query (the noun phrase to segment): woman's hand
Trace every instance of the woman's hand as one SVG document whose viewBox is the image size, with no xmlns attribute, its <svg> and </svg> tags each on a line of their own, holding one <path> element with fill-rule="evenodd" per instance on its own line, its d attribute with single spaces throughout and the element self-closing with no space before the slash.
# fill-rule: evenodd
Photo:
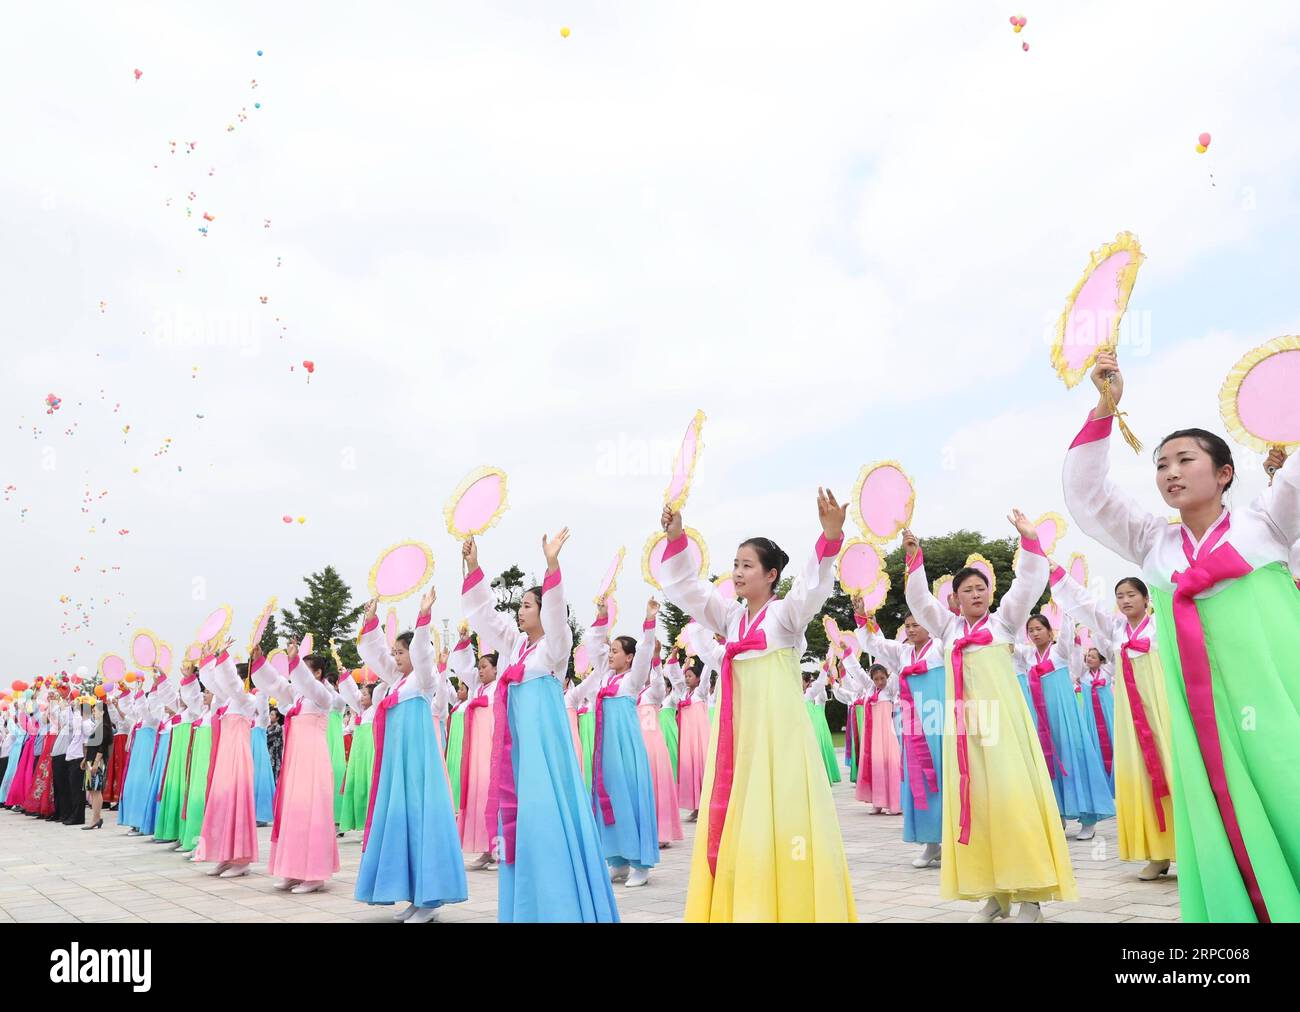
<svg viewBox="0 0 1300 1012">
<path fill-rule="evenodd" d="M 902 544 L 904 548 L 907 561 L 910 562 L 921 549 L 918 539 L 910 529 L 905 529 L 902 533 Z"/>
<path fill-rule="evenodd" d="M 1272 446 L 1264 464 L 1264 468 L 1270 480 L 1270 485 L 1276 471 L 1285 465 L 1287 458 L 1287 453 L 1285 447 L 1281 446 Z"/>
<path fill-rule="evenodd" d="M 597 622 L 602 623 L 608 618 L 608 612 L 607 597 L 602 596 L 597 606 L 596 610 Z"/>
<path fill-rule="evenodd" d="M 569 528 L 565 527 L 552 538 L 548 538 L 543 534 L 542 539 L 542 549 L 546 558 L 548 574 L 557 571 L 559 567 L 558 561 L 560 552 L 570 536 Z"/>
<path fill-rule="evenodd" d="M 299 645 L 296 637 L 291 637 L 286 647 L 286 653 L 291 662 L 298 656 L 298 649 Z"/>
<path fill-rule="evenodd" d="M 475 538 L 471 536 L 465 540 L 462 546 L 462 556 L 465 567 L 466 576 L 470 574 L 479 568 L 477 549 Z"/>
<path fill-rule="evenodd" d="M 1018 509 L 1013 509 L 1007 518 L 1025 540 L 1033 541 L 1038 539 L 1038 533 L 1032 522 Z"/>
<path fill-rule="evenodd" d="M 848 506 L 847 501 L 844 505 L 839 504 L 830 490 L 818 488 L 818 509 L 819 517 L 826 539 L 831 542 L 836 542 L 842 539 L 845 518 Z"/>
<path fill-rule="evenodd" d="M 422 616 L 429 613 L 437 598 L 436 589 L 431 585 L 428 590 L 422 595 L 419 606 L 419 614 Z"/>
<path fill-rule="evenodd" d="M 363 613 L 363 626 L 368 625 L 375 619 L 379 602 L 378 597 L 375 597 L 368 602 Z"/>
<path fill-rule="evenodd" d="M 683 523 L 680 511 L 673 511 L 670 506 L 665 506 L 661 515 L 661 526 L 666 533 L 669 541 L 676 541 L 683 534 Z"/>
<path fill-rule="evenodd" d="M 651 623 L 656 622 L 658 613 L 660 608 L 660 604 L 653 596 L 647 601 L 646 612 L 646 616 L 645 621 Z"/>
<path fill-rule="evenodd" d="M 1100 396 L 1098 409 L 1094 417 L 1105 417 L 1111 413 L 1111 406 L 1107 403 L 1105 389 L 1108 379 L 1111 399 L 1116 407 L 1120 402 L 1124 388 L 1124 380 L 1118 366 L 1116 355 L 1113 351 L 1101 351 L 1091 374 L 1092 382 L 1099 392 Z"/>
</svg>

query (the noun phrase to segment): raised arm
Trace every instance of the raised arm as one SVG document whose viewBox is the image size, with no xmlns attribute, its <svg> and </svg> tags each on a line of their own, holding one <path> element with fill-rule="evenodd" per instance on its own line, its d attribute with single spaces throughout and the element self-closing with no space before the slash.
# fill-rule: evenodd
<svg viewBox="0 0 1300 1012">
<path fill-rule="evenodd" d="M 467 573 L 462 588 L 462 609 L 472 629 L 479 634 L 480 644 L 492 644 L 504 655 L 513 656 L 514 649 L 521 634 L 505 613 L 496 610 L 497 603 L 478 561 L 477 550 L 475 539 L 471 537 L 463 545 L 462 552 L 467 568 Z"/>
<path fill-rule="evenodd" d="M 903 532 L 903 543 L 906 555 L 905 599 L 914 618 L 935 638 L 944 638 L 954 617 L 946 605 L 939 602 L 932 593 L 925 573 L 923 552 L 918 540 L 909 529 Z"/>
<path fill-rule="evenodd" d="M 1144 511 L 1109 479 L 1109 438 L 1115 419 L 1100 402 L 1090 415 L 1067 451 L 1062 474 L 1063 491 L 1067 510 L 1083 532 L 1131 562 L 1141 564 L 1167 521 Z M 1100 389 L 1105 378 L 1110 377 L 1114 399 L 1117 405 L 1123 390 L 1123 383 L 1114 356 L 1103 353 L 1093 371 L 1093 382 Z"/>
<path fill-rule="evenodd" d="M 1274 528 L 1288 547 L 1300 540 L 1300 465 L 1296 461 L 1297 454 L 1293 453 L 1273 475 L 1271 483 L 1252 504 L 1252 508 L 1256 509 L 1263 514 L 1270 526 Z"/>
<path fill-rule="evenodd" d="M 854 600 L 857 641 L 865 652 L 886 664 L 892 671 L 898 671 L 907 664 L 909 644 L 884 637 L 875 618 L 856 611 L 862 600 L 855 596 Z"/>
<path fill-rule="evenodd" d="M 364 711 L 360 704 L 361 700 L 359 687 L 350 673 L 345 674 L 340 672 L 338 687 L 338 694 L 352 712 L 359 717 L 363 715 Z"/>
<path fill-rule="evenodd" d="M 801 635 L 835 589 L 834 564 L 843 543 L 843 525 L 848 503 L 841 506 L 830 491 L 818 488 L 818 511 L 823 530 L 802 570 L 794 578 L 777 616 L 779 623 L 789 632 Z"/>
<path fill-rule="evenodd" d="M 295 692 L 327 713 L 332 709 L 337 693 L 331 688 L 319 681 L 298 655 L 296 641 L 291 640 L 289 648 L 289 664 L 290 682 Z"/>
<path fill-rule="evenodd" d="M 540 666 L 563 679 L 573 647 L 573 635 L 568 623 L 568 613 L 558 558 L 561 550 L 570 535 L 567 526 L 552 538 L 542 537 L 542 545 L 547 564 L 546 574 L 542 586 L 542 596 L 540 618 L 543 631 L 543 639 L 538 651 Z"/>
<path fill-rule="evenodd" d="M 648 604 L 641 638 L 626 680 L 628 692 L 635 697 L 644 688 L 650 676 L 653 663 L 657 655 L 656 623 L 659 604 L 652 597 Z"/>
<path fill-rule="evenodd" d="M 1052 566 L 1049 580 L 1052 597 L 1064 613 L 1073 620 L 1086 626 L 1099 636 L 1108 639 L 1114 635 L 1117 621 L 1115 615 L 1104 610 L 1099 599 L 1076 581 L 1061 566 Z"/>
<path fill-rule="evenodd" d="M 1001 622 L 1008 639 L 1014 643 L 1019 632 L 1023 630 L 1033 609 L 1047 584 L 1049 564 L 1040 544 L 1033 524 L 1017 509 L 1008 518 L 1021 534 L 1021 549 L 1018 566 L 1011 584 L 1001 599 L 997 611 L 990 620 Z"/>
<path fill-rule="evenodd" d="M 387 685 L 396 684 L 402 677 L 397 669 L 377 615 L 378 599 L 369 602 L 363 615 L 361 635 L 358 641 L 357 649 L 362 660 Z"/>
<path fill-rule="evenodd" d="M 436 600 L 436 590 L 431 587 L 422 597 L 415 628 L 410 645 L 410 652 L 412 667 L 411 679 L 422 694 L 435 693 L 439 676 L 437 670 L 437 660 L 429 633 L 432 605 Z"/>
<path fill-rule="evenodd" d="M 743 604 L 725 599 L 710 582 L 702 577 L 691 562 L 691 556 L 688 550 L 689 540 L 684 531 L 680 514 L 665 508 L 661 521 L 668 539 L 664 552 L 660 577 L 665 598 L 686 613 L 707 630 L 727 636 L 731 612 L 743 610 Z"/>
</svg>

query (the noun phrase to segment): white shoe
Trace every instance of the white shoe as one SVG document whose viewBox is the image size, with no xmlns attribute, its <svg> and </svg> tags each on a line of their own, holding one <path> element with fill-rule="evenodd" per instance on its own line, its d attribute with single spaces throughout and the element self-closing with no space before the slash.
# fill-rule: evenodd
<svg viewBox="0 0 1300 1012">
<path fill-rule="evenodd" d="M 624 865 L 610 868 L 610 882 L 616 882 L 625 880 L 629 877 L 631 870 L 630 865 Z"/>
<path fill-rule="evenodd" d="M 483 870 L 490 871 L 497 871 L 499 868 L 499 862 L 494 860 L 485 865 Z"/>
<path fill-rule="evenodd" d="M 414 909 L 413 913 L 405 919 L 405 923 L 425 923 L 437 920 L 439 910 L 435 907 L 422 907 Z"/>
<path fill-rule="evenodd" d="M 487 868 L 492 862 L 492 857 L 490 853 L 482 853 L 475 860 L 466 862 L 465 866 L 467 870 L 481 870 Z"/>
<path fill-rule="evenodd" d="M 888 808 L 883 809 L 883 814 L 890 816 L 896 816 L 902 813 L 901 812 Z"/>
<path fill-rule="evenodd" d="M 138 837 L 144 835 L 139 830 L 135 828 L 131 828 L 129 832 L 126 835 L 129 837 Z"/>
<path fill-rule="evenodd" d="M 220 877 L 226 879 L 231 879 L 248 875 L 249 867 L 246 863 L 242 865 L 232 866 L 221 872 Z"/>
<path fill-rule="evenodd" d="M 1021 902 L 1018 913 L 1015 919 L 1016 923 L 1041 923 L 1044 919 L 1041 909 L 1041 905 L 1036 902 Z"/>
<path fill-rule="evenodd" d="M 178 850 L 182 843 L 178 840 L 170 843 L 166 850 Z"/>
<path fill-rule="evenodd" d="M 1089 841 L 1095 838 L 1096 832 L 1096 823 L 1090 824 L 1082 824 L 1079 831 L 1074 838 L 1076 841 L 1083 842 Z"/>
<path fill-rule="evenodd" d="M 1009 910 L 1002 908 L 998 900 L 991 896 L 982 908 L 968 919 L 968 923 L 990 923 L 1009 916 Z"/>
<path fill-rule="evenodd" d="M 324 885 L 324 881 L 305 881 L 292 888 L 291 892 L 294 894 L 308 894 L 322 889 Z"/>
<path fill-rule="evenodd" d="M 876 814 L 879 810 L 872 804 L 868 804 L 864 807 L 867 814 Z"/>
<path fill-rule="evenodd" d="M 926 868 L 939 864 L 941 850 L 940 845 L 929 843 L 924 846 L 922 853 L 911 862 L 913 867 L 920 868 Z"/>
<path fill-rule="evenodd" d="M 635 868 L 629 872 L 625 885 L 626 888 L 631 888 L 643 886 L 647 884 L 649 879 L 649 869 Z"/>
<path fill-rule="evenodd" d="M 402 922 L 411 917 L 416 912 L 417 908 L 413 903 L 408 905 L 403 909 L 392 915 L 394 921 Z"/>
<path fill-rule="evenodd" d="M 1153 881 L 1157 880 L 1168 873 L 1171 864 L 1170 860 L 1150 861 L 1138 875 L 1139 880 L 1146 881 Z"/>
<path fill-rule="evenodd" d="M 187 855 L 187 860 L 193 863 L 198 863 L 198 858 L 196 852 L 192 852 Z"/>
<path fill-rule="evenodd" d="M 698 809 L 691 811 L 687 817 L 687 822 L 696 822 L 698 819 Z"/>
<path fill-rule="evenodd" d="M 288 878 L 283 878 L 274 884 L 274 888 L 281 891 L 289 891 L 301 884 L 301 880 L 297 880 Z"/>
<path fill-rule="evenodd" d="M 229 862 L 221 862 L 205 873 L 216 878 L 220 876 L 226 871 L 234 866 Z"/>
</svg>

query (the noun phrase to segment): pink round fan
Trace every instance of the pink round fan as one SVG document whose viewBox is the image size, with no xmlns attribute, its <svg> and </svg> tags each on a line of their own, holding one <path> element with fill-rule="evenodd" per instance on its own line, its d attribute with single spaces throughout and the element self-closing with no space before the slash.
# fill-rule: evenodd
<svg viewBox="0 0 1300 1012">
<path fill-rule="evenodd" d="M 231 608 L 227 605 L 222 605 L 216 609 L 203 621 L 196 634 L 196 638 L 199 644 L 205 644 L 223 635 L 228 629 L 233 616 Z"/>
<path fill-rule="evenodd" d="M 642 574 L 645 581 L 657 589 L 663 589 L 660 579 L 663 563 L 663 554 L 667 547 L 667 537 L 665 532 L 659 531 L 647 540 L 642 559 Z M 708 554 L 704 541 L 697 531 L 688 527 L 684 531 L 689 541 L 685 550 L 691 558 L 693 570 L 702 578 L 707 576 Z"/>
<path fill-rule="evenodd" d="M 259 614 L 254 624 L 248 647 L 250 655 L 255 647 L 259 644 L 266 630 L 270 618 L 278 603 L 278 597 L 272 597 Z"/>
<path fill-rule="evenodd" d="M 1265 454 L 1274 446 L 1288 447 L 1300 444 L 1300 345 L 1300 336 L 1287 336 L 1274 339 L 1248 353 L 1231 370 L 1220 391 L 1220 411 L 1229 431 L 1239 443 Z"/>
<path fill-rule="evenodd" d="M 680 511 L 688 498 L 691 481 L 702 446 L 701 436 L 705 415 L 698 409 L 687 428 L 674 460 L 672 477 L 665 491 L 664 502 L 675 511 Z"/>
<path fill-rule="evenodd" d="M 852 656 L 856 657 L 861 651 L 861 646 L 856 636 L 852 633 L 842 629 L 839 634 L 839 642 L 841 653 L 845 656 Z"/>
<path fill-rule="evenodd" d="M 602 579 L 595 598 L 595 602 L 598 606 L 602 599 L 613 594 L 617 587 L 617 581 L 626 553 L 626 548 L 620 547 Z"/>
<path fill-rule="evenodd" d="M 289 659 L 287 653 L 281 649 L 276 649 L 267 656 L 267 661 L 280 677 L 287 679 L 289 676 Z"/>
<path fill-rule="evenodd" d="M 823 626 L 829 643 L 839 644 L 841 632 L 836 621 L 832 616 L 827 615 L 823 617 Z"/>
<path fill-rule="evenodd" d="M 616 626 L 619 613 L 619 609 L 617 601 L 613 596 L 606 599 L 606 605 L 608 621 L 608 628 L 612 631 Z"/>
<path fill-rule="evenodd" d="M 996 592 L 996 575 L 991 563 L 979 553 L 972 553 L 965 561 L 965 567 L 973 568 L 983 574 L 988 584 L 990 596 Z"/>
<path fill-rule="evenodd" d="M 299 645 L 299 657 L 305 657 L 314 653 L 314 642 L 312 634 L 308 631 L 304 636 Z"/>
<path fill-rule="evenodd" d="M 887 574 L 882 573 L 876 584 L 865 592 L 862 597 L 864 610 L 868 614 L 872 614 L 884 604 L 890 589 L 890 580 Z"/>
<path fill-rule="evenodd" d="M 146 668 L 151 667 L 157 663 L 158 655 L 157 643 L 153 635 L 145 630 L 139 630 L 132 636 L 130 652 L 133 662 L 137 667 Z"/>
<path fill-rule="evenodd" d="M 953 593 L 953 575 L 944 575 L 935 580 L 932 589 L 932 593 L 942 606 L 949 609 L 952 613 L 957 614 L 959 610 L 951 600 Z"/>
<path fill-rule="evenodd" d="M 1087 587 L 1089 580 L 1089 574 L 1088 565 L 1085 556 L 1079 553 L 1073 553 L 1070 558 L 1066 569 L 1071 578 L 1081 586 Z"/>
<path fill-rule="evenodd" d="M 169 673 L 172 665 L 173 655 L 171 646 L 165 643 L 159 643 L 157 665 L 165 673 Z"/>
<path fill-rule="evenodd" d="M 1041 613 L 1048 619 L 1054 631 L 1060 632 L 1063 628 L 1064 614 L 1058 605 L 1054 601 L 1050 601 L 1040 609 Z"/>
<path fill-rule="evenodd" d="M 574 671 L 577 676 L 585 676 L 591 667 L 590 653 L 587 644 L 583 643 L 578 645 L 573 654 Z"/>
<path fill-rule="evenodd" d="M 1072 388 L 1092 369 L 1101 348 L 1116 348 L 1119 340 L 1119 329 L 1143 256 L 1136 238 L 1129 233 L 1120 233 L 1114 242 L 1106 244 L 1092 254 L 1083 276 L 1072 292 L 1058 322 L 1051 352 L 1052 363 L 1067 387 Z"/>
<path fill-rule="evenodd" d="M 723 576 L 717 578 L 714 582 L 715 589 L 726 601 L 735 601 L 738 597 L 735 585 L 734 580 L 731 576 Z"/>
<path fill-rule="evenodd" d="M 1068 524 L 1064 518 L 1053 512 L 1048 512 L 1039 517 L 1034 523 L 1040 544 L 1045 554 L 1050 555 L 1054 552 L 1060 539 L 1064 537 L 1068 529 Z"/>
<path fill-rule="evenodd" d="M 126 663 L 123 658 L 115 654 L 110 653 L 105 655 L 100 659 L 98 667 L 101 678 L 105 683 L 111 684 L 120 681 L 126 673 Z"/>
<path fill-rule="evenodd" d="M 885 461 L 862 468 L 850 505 L 855 520 L 866 538 L 881 543 L 889 541 L 911 523 L 915 501 L 914 484 L 895 461 Z"/>
<path fill-rule="evenodd" d="M 384 628 L 386 639 L 390 649 L 395 647 L 400 630 L 398 616 L 395 608 L 390 608 L 385 616 Z"/>
<path fill-rule="evenodd" d="M 1080 626 L 1078 632 L 1080 644 L 1085 651 L 1091 649 L 1095 649 L 1095 643 L 1092 637 L 1091 632 L 1086 626 Z"/>
<path fill-rule="evenodd" d="M 505 472 L 499 469 L 485 466 L 477 469 L 468 475 L 453 494 L 444 510 L 448 532 L 459 541 L 482 533 L 495 524 L 507 507 L 507 478 Z"/>
<path fill-rule="evenodd" d="M 384 550 L 370 571 L 369 586 L 371 595 L 383 601 L 394 601 L 401 600 L 417 592 L 433 576 L 434 562 L 432 553 L 427 545 L 414 541 L 405 541 Z"/>
<path fill-rule="evenodd" d="M 883 569 L 883 561 L 879 551 L 872 542 L 862 539 L 851 539 L 844 547 L 837 561 L 838 577 L 842 589 L 851 594 L 863 593 L 873 586 L 879 578 Z"/>
<path fill-rule="evenodd" d="M 201 644 L 196 642 L 191 644 L 186 650 L 184 656 L 184 660 L 190 662 L 195 662 L 201 660 Z"/>
</svg>

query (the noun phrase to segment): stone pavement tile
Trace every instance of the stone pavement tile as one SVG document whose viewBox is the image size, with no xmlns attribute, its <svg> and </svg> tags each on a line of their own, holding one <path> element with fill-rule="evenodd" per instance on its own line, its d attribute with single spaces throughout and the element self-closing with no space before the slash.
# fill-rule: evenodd
<svg viewBox="0 0 1300 1012">
<path fill-rule="evenodd" d="M 901 919 L 915 922 L 929 918 L 934 912 L 933 908 L 929 907 L 902 905 L 897 905 L 884 908 L 880 913 L 890 919 Z"/>
<path fill-rule="evenodd" d="M 1127 916 L 1114 912 L 1094 910 L 1083 908 L 1075 904 L 1061 904 L 1066 908 L 1059 911 L 1048 909 L 1043 912 L 1047 922 L 1058 921 L 1068 923 L 1117 923 L 1129 920 Z"/>
<path fill-rule="evenodd" d="M 1160 920 L 1167 922 L 1177 920 L 1179 916 L 1179 911 L 1173 907 L 1156 905 L 1147 903 L 1133 903 L 1126 906 L 1118 908 L 1115 913 Z"/>
</svg>

